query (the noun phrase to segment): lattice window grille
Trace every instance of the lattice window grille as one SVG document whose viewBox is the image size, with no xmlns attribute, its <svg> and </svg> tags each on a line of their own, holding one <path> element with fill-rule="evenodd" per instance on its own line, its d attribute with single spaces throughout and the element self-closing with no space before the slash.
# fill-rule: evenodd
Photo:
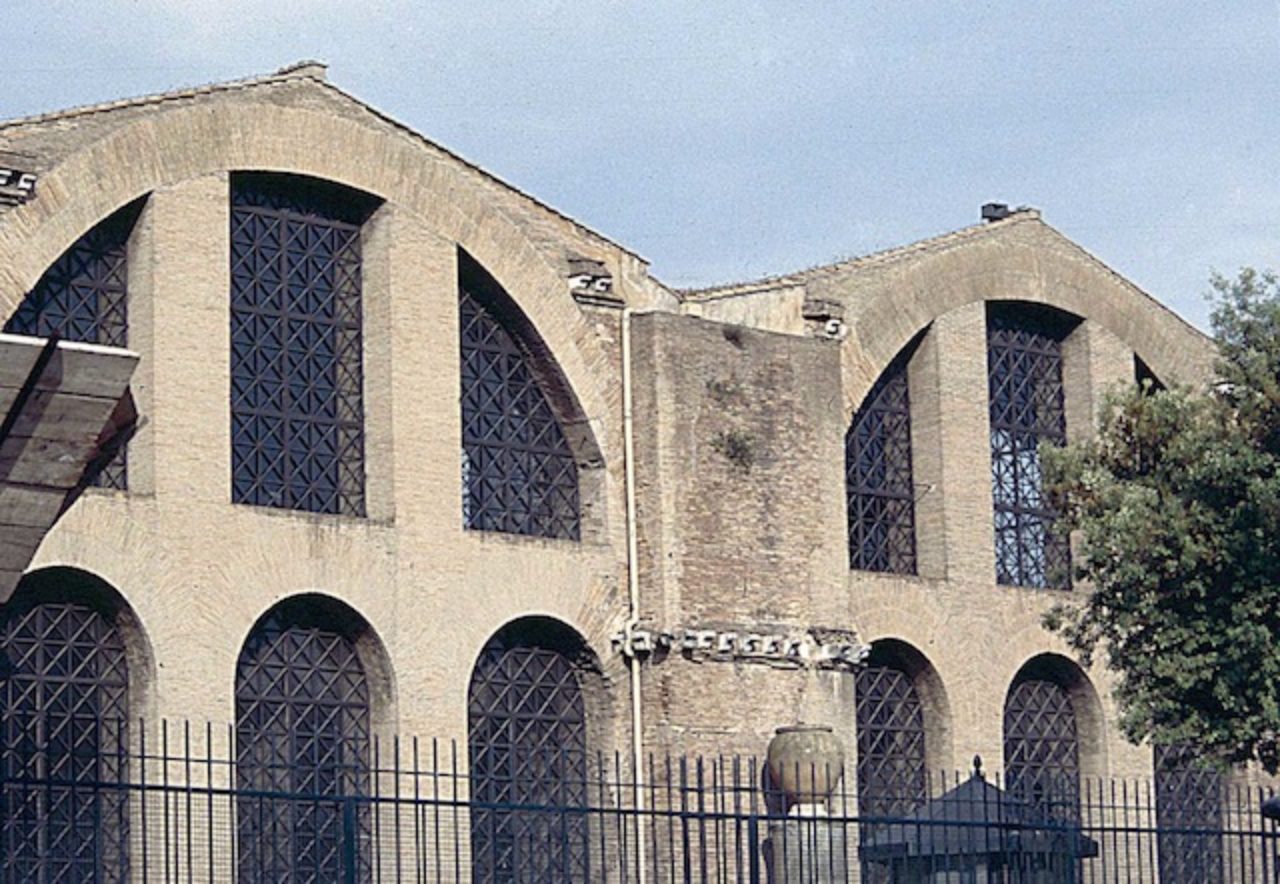
<svg viewBox="0 0 1280 884">
<path fill-rule="evenodd" d="M 529 352 L 473 294 L 461 287 L 459 298 L 461 349 L 462 475 L 462 507 L 464 527 L 471 529 L 577 540 L 580 534 L 578 468 L 557 418 L 531 369 Z"/>
<path fill-rule="evenodd" d="M 4 325 L 4 332 L 45 338 L 55 333 L 68 341 L 123 347 L 127 345 L 128 315 L 127 292 L 127 244 L 135 216 L 132 210 L 122 210 L 96 226 L 78 240 L 51 265 Z M 127 454 L 122 447 L 95 477 L 93 484 L 98 487 L 127 490 Z"/>
<path fill-rule="evenodd" d="M 232 191 L 231 232 L 231 322 L 232 494 L 234 502 L 361 517 L 365 513 L 360 226 L 315 196 L 315 187 L 293 189 L 235 181 Z"/>
<path fill-rule="evenodd" d="M 1004 759 L 1007 790 L 1015 799 L 1027 802 L 1038 809 L 1049 819 L 1064 822 L 1078 822 L 1080 812 L 1080 784 L 1079 749 L 1075 714 L 1068 692 L 1056 683 L 1042 679 L 1027 679 L 1015 685 L 1007 698 L 1004 713 Z"/>
<path fill-rule="evenodd" d="M 1166 884 L 1216 884 L 1224 880 L 1223 855 L 1223 819 L 1222 796 L 1224 785 L 1222 771 L 1199 760 L 1188 746 L 1156 746 L 1154 763 L 1160 880 Z"/>
<path fill-rule="evenodd" d="M 80 881 L 123 882 L 129 878 L 127 797 L 123 789 L 94 789 L 86 784 L 127 782 L 127 664 L 123 640 L 107 619 L 91 608 L 75 603 L 48 602 L 25 607 L 18 603 L 0 625 L 0 690 L 4 691 L 0 717 L 0 877 L 7 881 Z"/>
<path fill-rule="evenodd" d="M 892 817 L 905 816 L 918 808 L 927 798 L 926 744 L 923 707 L 911 678 L 904 672 L 891 666 L 869 665 L 855 674 L 857 741 L 857 765 L 859 812 L 863 817 Z"/>
<path fill-rule="evenodd" d="M 910 418 L 906 360 L 898 359 L 881 377 L 873 387 L 848 429 L 845 441 L 849 555 L 853 569 L 910 574 L 916 573 L 915 519 L 911 451 Z"/>
<path fill-rule="evenodd" d="M 1068 538 L 1054 528 L 1057 514 L 1044 496 L 1040 443 L 1062 445 L 1066 440 L 1061 343 L 1055 335 L 995 310 L 988 317 L 989 402 L 997 582 L 1004 585 L 1070 588 L 1070 555 Z"/>
<path fill-rule="evenodd" d="M 343 797 L 369 795 L 371 730 L 369 690 L 365 672 L 351 641 L 328 628 L 287 622 L 278 614 L 261 624 L 248 639 L 237 668 L 236 686 L 237 782 L 239 789 L 267 793 L 264 797 L 241 797 L 236 805 L 240 880 L 258 882 L 289 880 L 306 884 L 345 880 Z M 357 838 L 356 880 L 371 881 L 371 823 L 367 802 L 359 802 L 356 812 Z"/>
<path fill-rule="evenodd" d="M 563 652 L 533 645 L 510 644 L 496 639 L 483 650 L 472 677 L 469 699 L 469 736 L 470 770 L 473 800 L 481 804 L 532 805 L 546 810 L 473 807 L 471 825 L 473 879 L 480 884 L 556 881 L 581 882 L 591 880 L 588 822 L 582 814 L 558 812 L 554 809 L 580 807 L 588 801 L 586 714 L 577 665 Z"/>
</svg>

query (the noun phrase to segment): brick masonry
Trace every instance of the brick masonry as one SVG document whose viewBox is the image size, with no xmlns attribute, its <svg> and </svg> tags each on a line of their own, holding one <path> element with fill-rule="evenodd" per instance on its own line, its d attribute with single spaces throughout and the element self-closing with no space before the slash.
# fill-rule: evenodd
<svg viewBox="0 0 1280 884">
<path fill-rule="evenodd" d="M 306 592 L 332 594 L 360 613 L 377 635 L 379 732 L 465 739 L 467 680 L 479 647 L 503 624 L 526 613 L 557 617 L 580 631 L 600 661 L 596 732 L 605 751 L 629 749 L 627 671 L 611 640 L 628 616 L 619 309 L 575 302 L 562 271 L 568 254 L 602 261 L 633 318 L 640 611 L 644 626 L 804 633 L 814 627 L 854 630 L 865 641 L 894 638 L 918 650 L 932 667 L 930 764 L 962 769 L 976 751 L 999 768 L 1003 698 L 1018 669 L 1035 654 L 1067 652 L 1038 622 L 1055 593 L 994 585 L 983 302 L 1011 298 L 1050 304 L 1082 318 L 1067 344 L 1068 433 L 1086 435 L 1107 385 L 1132 379 L 1135 351 L 1164 378 L 1203 381 L 1208 374 L 1209 345 L 1185 323 L 1029 213 L 880 255 L 761 283 L 676 297 L 634 254 L 515 191 L 306 73 L 0 126 L 0 146 L 38 159 L 39 198 L 0 212 L 0 307 L 10 309 L 70 242 L 120 205 L 147 197 L 130 249 L 130 345 L 143 355 L 133 391 L 147 423 L 130 447 L 131 492 L 87 492 L 47 537 L 32 566 L 69 565 L 98 574 L 124 594 L 146 636 L 136 714 L 224 722 L 232 717 L 235 658 L 254 621 L 283 597 Z M 384 202 L 365 229 L 365 375 L 368 518 L 354 519 L 233 506 L 229 501 L 228 174 L 246 168 L 320 176 L 372 193 Z M 476 259 L 505 287 L 537 330 L 572 392 L 583 461 L 584 539 L 579 543 L 479 534 L 461 529 L 456 287 L 459 249 Z M 799 721 L 831 723 L 853 753 L 853 679 L 848 673 L 686 659 L 679 651 L 653 656 L 642 667 L 645 749 L 761 754 L 774 727 Z M 884 366 L 914 340 L 909 370 L 918 504 L 919 577 L 878 576 L 847 569 L 842 438 L 851 416 Z M 1078 694 L 1087 774 L 1145 775 L 1150 750 L 1129 746 L 1115 733 L 1106 673 L 1094 669 Z M 833 338 L 804 314 L 806 298 L 836 305 L 844 326 Z"/>
</svg>

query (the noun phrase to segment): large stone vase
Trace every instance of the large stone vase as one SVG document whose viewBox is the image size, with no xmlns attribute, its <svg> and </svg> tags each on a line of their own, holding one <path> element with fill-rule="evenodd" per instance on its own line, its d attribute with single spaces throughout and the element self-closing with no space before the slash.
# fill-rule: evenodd
<svg viewBox="0 0 1280 884">
<path fill-rule="evenodd" d="M 767 766 L 772 786 L 785 795 L 788 812 L 806 816 L 825 814 L 830 796 L 842 779 L 844 765 L 844 751 L 842 743 L 829 726 L 819 725 L 796 725 L 778 728 L 768 747 Z"/>
</svg>

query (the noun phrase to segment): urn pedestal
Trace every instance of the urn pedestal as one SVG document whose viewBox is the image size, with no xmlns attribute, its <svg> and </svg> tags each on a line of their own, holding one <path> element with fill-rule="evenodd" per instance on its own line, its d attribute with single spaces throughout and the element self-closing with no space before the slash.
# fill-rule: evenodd
<svg viewBox="0 0 1280 884">
<path fill-rule="evenodd" d="M 849 839 L 845 830 L 854 823 L 841 817 L 831 818 L 831 796 L 841 782 L 844 769 L 844 746 L 830 727 L 819 725 L 797 725 L 777 729 L 768 749 L 767 765 L 771 790 L 784 796 L 787 818 L 771 822 L 769 829 L 769 861 L 770 881 L 774 884 L 801 882 L 808 884 L 825 884 L 847 881 Z"/>
</svg>

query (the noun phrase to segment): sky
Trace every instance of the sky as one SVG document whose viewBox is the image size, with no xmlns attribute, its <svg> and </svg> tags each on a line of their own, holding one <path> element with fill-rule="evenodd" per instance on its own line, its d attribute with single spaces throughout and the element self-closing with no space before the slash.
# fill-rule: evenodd
<svg viewBox="0 0 1280 884">
<path fill-rule="evenodd" d="M 5 0 L 0 58 L 0 119 L 263 73 L 307 57 L 328 62 L 330 81 L 534 196 L 647 257 L 653 274 L 671 286 L 697 287 L 782 273 L 892 247 L 975 223 L 987 200 L 1039 207 L 1045 220 L 1197 325 L 1207 329 L 1209 273 L 1280 265 L 1280 2 L 998 2 L 667 0 L 511 0 L 440 3 L 427 0 L 304 0 L 264 3 L 241 0 Z"/>
</svg>

